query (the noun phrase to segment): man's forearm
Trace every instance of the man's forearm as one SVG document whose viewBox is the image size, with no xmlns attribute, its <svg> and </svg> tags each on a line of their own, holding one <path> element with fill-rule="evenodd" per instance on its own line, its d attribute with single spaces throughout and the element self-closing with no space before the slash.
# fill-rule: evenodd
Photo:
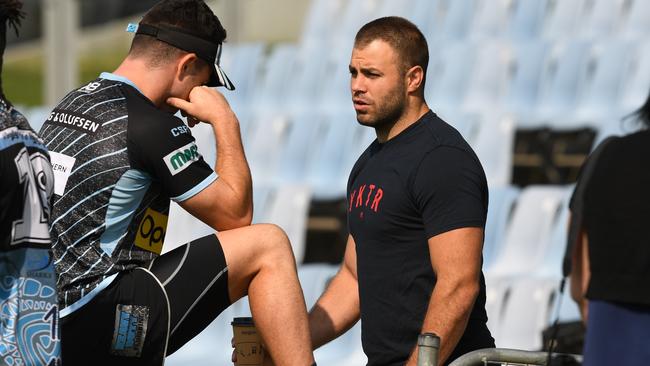
<svg viewBox="0 0 650 366">
<path fill-rule="evenodd" d="M 465 331 L 471 311 L 479 291 L 479 286 L 478 282 L 459 285 L 447 285 L 439 280 L 432 294 L 422 328 L 422 333 L 427 332 L 431 332 L 437 334 L 441 340 L 441 347 L 439 353 L 439 363 L 443 364 L 451 354 Z M 409 360 L 408 365 L 415 365 L 417 349 L 414 349 Z"/>
<path fill-rule="evenodd" d="M 241 138 L 239 123 L 234 113 L 222 119 L 223 120 L 211 122 L 215 137 L 217 157 L 215 165 L 215 170 L 219 176 L 227 185 L 232 190 L 232 196 L 239 203 L 238 207 L 232 207 L 241 211 L 241 215 L 252 209 L 252 181 L 250 169 L 246 160 Z"/>
<path fill-rule="evenodd" d="M 355 278 L 343 268 L 333 279 L 327 289 L 309 313 L 309 322 L 313 349 L 316 349 L 341 335 L 351 328 L 359 319 L 359 309 L 358 284 Z"/>
</svg>

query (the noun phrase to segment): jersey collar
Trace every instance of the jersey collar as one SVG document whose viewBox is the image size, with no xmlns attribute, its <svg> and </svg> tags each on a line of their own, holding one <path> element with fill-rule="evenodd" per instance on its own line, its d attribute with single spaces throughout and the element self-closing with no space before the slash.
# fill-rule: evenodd
<svg viewBox="0 0 650 366">
<path fill-rule="evenodd" d="M 103 79 L 122 82 L 131 86 L 134 88 L 139 92 L 144 95 L 140 89 L 129 79 L 125 77 L 111 73 L 107 72 L 102 72 L 99 77 Z"/>
</svg>

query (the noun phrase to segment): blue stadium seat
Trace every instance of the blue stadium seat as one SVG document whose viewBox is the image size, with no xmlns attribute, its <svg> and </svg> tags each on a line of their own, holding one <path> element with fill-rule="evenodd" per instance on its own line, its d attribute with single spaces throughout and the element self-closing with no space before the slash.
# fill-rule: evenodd
<svg viewBox="0 0 650 366">
<path fill-rule="evenodd" d="M 560 215 L 566 194 L 566 188 L 558 186 L 535 185 L 526 187 L 521 193 L 510 224 L 507 230 L 503 247 L 493 265 L 485 270 L 491 276 L 509 277 L 528 274 L 541 268 L 551 243 L 552 230 Z"/>
<path fill-rule="evenodd" d="M 501 114 L 498 112 L 484 114 L 476 139 L 472 146 L 479 158 L 483 166 L 489 186 L 498 186 L 510 184 L 512 173 L 512 157 L 514 149 L 515 135 L 515 122 L 511 117 Z"/>
<path fill-rule="evenodd" d="M 579 20 L 586 2 L 592 0 L 574 0 L 570 1 L 556 0 L 548 0 L 545 7 L 541 33 L 541 37 L 548 40 L 559 40 L 566 39 L 568 35 L 575 34 L 579 26 Z"/>
<path fill-rule="evenodd" d="M 623 9 L 621 22 L 622 24 L 619 35 L 627 38 L 643 40 L 648 38 L 646 37 L 650 32 L 650 3 L 646 0 L 632 0 L 625 3 Z"/>
<path fill-rule="evenodd" d="M 547 4 L 547 0 L 538 0 L 534 1 L 524 0 L 513 0 L 510 5 L 511 17 L 506 34 L 507 37 L 516 41 L 527 40 L 533 40 L 537 39 L 541 31 L 542 25 Z"/>
<path fill-rule="evenodd" d="M 456 41 L 449 41 L 438 44 L 438 48 L 445 51 L 438 55 L 429 66 L 428 77 L 428 87 L 425 91 L 425 96 L 427 101 L 432 108 L 439 109 L 458 109 L 466 94 L 467 87 L 475 61 L 476 45 L 468 42 Z"/>
<path fill-rule="evenodd" d="M 579 28 L 577 34 L 581 38 L 593 40 L 601 39 L 611 37 L 616 35 L 620 23 L 624 12 L 624 7 L 627 1 L 625 0 L 590 0 L 585 2 L 580 15 Z"/>
<path fill-rule="evenodd" d="M 632 45 L 629 41 L 616 41 L 595 43 L 591 50 L 586 66 L 582 71 L 579 83 L 579 92 L 576 102 L 576 116 L 583 117 L 603 118 L 610 117 L 620 117 L 620 111 L 615 102 L 620 99 L 623 76 L 626 68 L 629 68 Z"/>
<path fill-rule="evenodd" d="M 485 235 L 483 249 L 483 268 L 487 269 L 491 267 L 503 246 L 507 229 L 511 222 L 515 207 L 520 193 L 520 189 L 514 186 L 507 185 L 503 186 L 493 186 L 489 188 L 489 203 L 487 220 L 485 230 Z"/>
<path fill-rule="evenodd" d="M 534 40 L 530 41 L 519 41 L 513 43 L 513 57 L 507 69 L 510 74 L 510 81 L 503 100 L 503 105 L 505 110 L 512 113 L 517 116 L 526 117 L 531 117 L 537 102 L 541 76 L 547 53 L 550 47 L 549 42 Z"/>
<path fill-rule="evenodd" d="M 407 0 L 403 1 L 385 0 L 377 13 L 377 17 L 384 16 L 400 16 L 410 20 L 423 32 L 426 32 L 438 22 L 439 12 L 439 6 L 440 0 Z"/>
<path fill-rule="evenodd" d="M 536 114 L 542 118 L 553 118 L 559 116 L 564 116 L 572 112 L 575 106 L 579 82 L 579 76 L 582 70 L 586 67 L 588 52 L 590 48 L 590 43 L 583 41 L 573 40 L 557 42 L 549 54 L 547 58 L 543 69 Z"/>
<path fill-rule="evenodd" d="M 440 9 L 441 15 L 439 19 L 439 25 L 433 24 L 434 27 L 428 33 L 428 39 L 434 40 L 439 39 L 451 41 L 452 40 L 456 41 L 466 39 L 472 24 L 476 11 L 476 4 L 477 0 L 440 0 Z"/>
</svg>

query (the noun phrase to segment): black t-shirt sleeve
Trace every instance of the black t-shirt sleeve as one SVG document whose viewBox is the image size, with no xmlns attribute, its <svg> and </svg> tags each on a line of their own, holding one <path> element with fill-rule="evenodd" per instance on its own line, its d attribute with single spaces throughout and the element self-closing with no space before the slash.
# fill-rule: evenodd
<svg viewBox="0 0 650 366">
<path fill-rule="evenodd" d="M 217 175 L 205 161 L 199 152 L 197 144 L 188 127 L 178 118 L 165 115 L 163 119 L 153 123 L 143 123 L 129 130 L 129 144 L 128 149 L 133 165 L 151 174 L 153 179 L 160 183 L 165 193 L 174 201 L 181 202 L 190 198 L 208 186 L 217 179 Z"/>
<path fill-rule="evenodd" d="M 453 147 L 441 146 L 427 153 L 420 164 L 414 178 L 414 202 L 422 214 L 422 218 L 426 233 L 429 238 L 447 231 L 464 227 L 484 227 L 487 213 L 487 183 L 482 167 L 467 151 Z"/>
</svg>

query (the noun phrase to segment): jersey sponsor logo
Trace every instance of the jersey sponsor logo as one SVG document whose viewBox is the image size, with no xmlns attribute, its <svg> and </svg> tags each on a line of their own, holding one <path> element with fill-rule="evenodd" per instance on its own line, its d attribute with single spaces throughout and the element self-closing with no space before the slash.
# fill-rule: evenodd
<svg viewBox="0 0 650 366">
<path fill-rule="evenodd" d="M 149 306 L 133 305 L 129 305 L 117 304 L 116 309 L 115 325 L 112 343 L 110 352 L 115 355 L 129 357 L 140 357 L 144 344 L 148 324 L 149 310 Z"/>
<path fill-rule="evenodd" d="M 172 128 L 170 131 L 172 135 L 172 136 L 176 137 L 181 135 L 182 134 L 190 134 L 190 130 L 188 126 L 183 125 Z"/>
<path fill-rule="evenodd" d="M 93 92 L 98 89 L 101 85 L 101 83 L 99 82 L 91 82 L 78 90 L 81 92 L 83 92 L 88 93 Z"/>
<path fill-rule="evenodd" d="M 87 133 L 94 134 L 100 126 L 100 123 L 93 119 L 87 116 L 73 112 L 55 109 L 50 114 L 46 121 L 55 125 L 74 129 L 75 130 Z"/>
<path fill-rule="evenodd" d="M 352 212 L 353 209 L 369 207 L 372 212 L 378 212 L 379 210 L 380 203 L 384 195 L 383 189 L 374 184 L 363 184 L 351 192 L 349 199 L 349 207 L 348 212 Z M 363 218 L 363 211 L 360 212 L 360 217 Z"/>
<path fill-rule="evenodd" d="M 173 151 L 164 157 L 163 159 L 170 172 L 173 176 L 179 173 L 185 169 L 189 166 L 194 162 L 199 160 L 201 156 L 198 151 L 198 148 L 195 142 L 192 142 L 178 149 Z"/>
<path fill-rule="evenodd" d="M 161 253 L 167 225 L 168 216 L 158 212 L 148 207 L 140 223 L 135 239 L 135 245 L 140 248 L 157 254 Z"/>
<path fill-rule="evenodd" d="M 64 194 L 65 188 L 72 171 L 72 169 L 76 160 L 75 158 L 67 155 L 51 151 L 50 154 L 54 176 L 54 193 L 60 196 Z"/>
</svg>

